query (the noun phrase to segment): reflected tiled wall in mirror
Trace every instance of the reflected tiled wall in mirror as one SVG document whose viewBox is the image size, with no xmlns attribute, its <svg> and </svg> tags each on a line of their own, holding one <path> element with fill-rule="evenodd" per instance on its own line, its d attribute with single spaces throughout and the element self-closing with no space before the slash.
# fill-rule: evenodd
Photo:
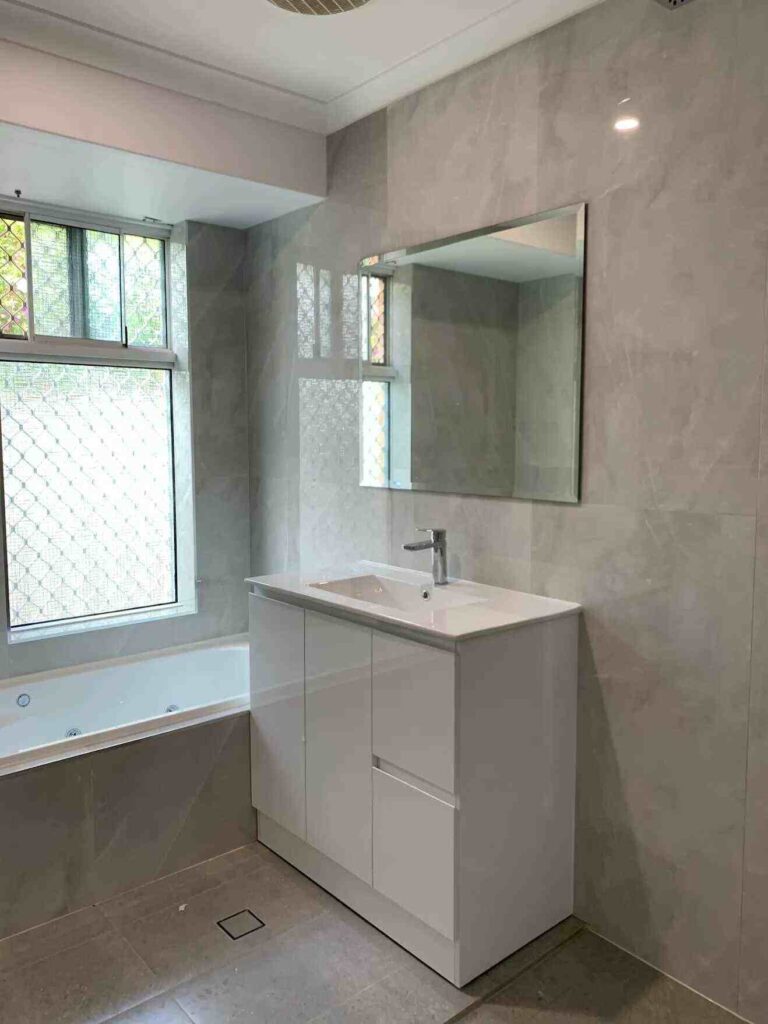
<svg viewBox="0 0 768 1024">
<path fill-rule="evenodd" d="M 508 224 L 364 260 L 361 266 L 361 485 L 406 490 L 501 496 L 567 502 L 578 502 L 581 404 L 581 371 L 586 209 L 583 205 L 542 214 Z"/>
</svg>

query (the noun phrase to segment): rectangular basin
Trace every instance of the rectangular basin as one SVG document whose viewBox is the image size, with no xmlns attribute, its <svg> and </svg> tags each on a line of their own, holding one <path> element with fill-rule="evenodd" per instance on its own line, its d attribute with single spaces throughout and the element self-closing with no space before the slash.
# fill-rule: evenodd
<svg viewBox="0 0 768 1024">
<path fill-rule="evenodd" d="M 427 612 L 473 604 L 482 603 L 482 598 L 463 592 L 460 584 L 449 584 L 444 587 L 431 584 L 414 584 L 374 574 L 370 574 L 310 584 L 310 588 L 332 593 L 351 599 L 405 611 L 422 611 Z"/>
</svg>

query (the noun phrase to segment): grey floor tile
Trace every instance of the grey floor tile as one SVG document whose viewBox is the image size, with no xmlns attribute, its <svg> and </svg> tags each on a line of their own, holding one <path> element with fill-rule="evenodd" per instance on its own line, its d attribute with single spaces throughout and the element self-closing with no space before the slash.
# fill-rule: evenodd
<svg viewBox="0 0 768 1024">
<path fill-rule="evenodd" d="M 220 964 L 241 958 L 287 929 L 323 912 L 324 903 L 284 872 L 266 866 L 261 870 L 251 873 L 238 880 L 220 885 L 149 916 L 119 923 L 117 927 L 155 974 L 163 987 L 170 987 Z M 216 922 L 247 908 L 264 922 L 264 928 L 236 940 L 229 938 Z"/>
<path fill-rule="evenodd" d="M 313 1019 L 312 1024 L 444 1024 L 472 1004 L 474 1000 L 446 983 L 442 986 L 427 982 L 415 972 L 405 968 L 401 968 L 381 981 L 365 989 L 346 1002 Z"/>
<path fill-rule="evenodd" d="M 115 934 L 107 934 L 22 968 L 9 968 L 0 973 L 0 1024 L 98 1024 L 157 994 L 157 980 L 124 939 Z"/>
<path fill-rule="evenodd" d="M 12 936 L 0 941 L 0 972 L 12 966 L 18 968 L 42 960 L 112 931 L 112 927 L 98 909 L 89 907 Z"/>
<path fill-rule="evenodd" d="M 161 996 L 143 1003 L 127 1011 L 109 1019 L 105 1024 L 190 1024 L 190 1019 L 175 1000 L 169 996 Z"/>
<path fill-rule="evenodd" d="M 162 878 L 105 901 L 98 905 L 103 914 L 118 926 L 179 904 L 221 884 L 221 879 L 204 863 Z"/>
<path fill-rule="evenodd" d="M 278 1021 L 282 1024 L 296 1024 L 312 1020 L 390 975 L 398 963 L 387 946 L 331 911 L 274 939 L 244 959 L 191 981 L 173 993 L 195 1024 L 262 1024 Z"/>
<path fill-rule="evenodd" d="M 222 882 L 232 881 L 261 867 L 266 864 L 272 864 L 280 859 L 260 843 L 256 842 L 229 852 L 207 862 L 206 867 L 208 873 Z"/>
<path fill-rule="evenodd" d="M 735 1024 L 737 1018 L 589 932 L 585 929 L 522 974 L 466 1017 L 467 1024 L 605 1024 Z"/>
<path fill-rule="evenodd" d="M 583 924 L 576 917 L 570 917 L 565 920 L 529 943 L 476 979 L 464 988 L 464 992 L 475 997 L 485 998 L 507 985 L 515 978 L 560 945 L 583 929 Z"/>
</svg>

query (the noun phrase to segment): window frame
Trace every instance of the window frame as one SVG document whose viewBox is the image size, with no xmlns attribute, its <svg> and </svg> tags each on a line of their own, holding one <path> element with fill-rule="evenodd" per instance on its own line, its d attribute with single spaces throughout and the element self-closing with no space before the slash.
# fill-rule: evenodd
<svg viewBox="0 0 768 1024">
<path fill-rule="evenodd" d="M 374 274 L 361 267 L 358 276 L 358 285 L 360 300 L 360 330 L 362 335 L 363 319 L 363 300 L 368 305 L 365 314 L 365 323 L 368 327 L 368 337 L 366 341 L 366 358 L 363 357 L 362 346 L 358 344 L 360 372 L 360 452 L 361 486 L 366 487 L 374 486 L 378 488 L 382 486 L 366 484 L 362 480 L 363 449 L 364 443 L 363 428 L 363 383 L 369 381 L 386 384 L 387 396 L 387 481 L 391 479 L 391 409 L 392 385 L 397 379 L 398 374 L 392 363 L 392 329 L 391 320 L 392 284 L 394 272 L 384 272 L 379 268 Z M 367 280 L 374 276 L 384 282 L 384 361 L 376 364 L 370 360 L 370 287 Z"/>
<path fill-rule="evenodd" d="M 171 226 L 159 223 L 88 215 L 44 204 L 27 204 L 4 199 L 0 201 L 0 214 L 24 220 L 27 288 L 28 328 L 27 339 L 0 334 L 0 358 L 13 358 L 22 353 L 32 359 L 61 361 L 112 362 L 116 365 L 134 365 L 166 367 L 175 365 L 170 308 L 170 271 L 169 246 Z M 34 280 L 32 261 L 31 224 L 33 220 L 60 226 L 113 233 L 119 236 L 121 275 L 121 329 L 125 329 L 125 305 L 123 271 L 124 235 L 135 235 L 162 240 L 164 245 L 164 303 L 165 345 L 161 347 L 135 345 L 130 342 L 38 334 L 35 329 Z"/>
<path fill-rule="evenodd" d="M 176 592 L 175 602 L 11 627 L 7 537 L 5 517 L 5 478 L 0 449 L 0 523 L 3 545 L 2 573 L 5 593 L 4 624 L 7 642 L 11 644 L 197 613 L 197 590 L 194 535 L 194 511 L 189 498 L 183 510 L 180 503 L 182 490 L 191 490 L 179 482 L 179 472 L 192 481 L 188 367 L 186 337 L 176 339 L 173 331 L 171 265 L 172 227 L 167 224 L 88 214 L 48 205 L 13 201 L 4 197 L 0 201 L 0 214 L 24 220 L 28 322 L 27 339 L 0 335 L 0 361 L 32 362 L 160 369 L 170 372 L 170 425 L 172 444 L 172 479 L 174 510 L 174 572 Z M 161 348 L 107 340 L 41 335 L 35 333 L 31 238 L 31 220 L 38 220 L 63 226 L 120 234 L 121 261 L 124 234 L 162 239 L 164 246 L 164 297 L 165 346 Z M 123 304 L 123 278 L 121 262 L 121 308 Z M 182 345 L 182 360 L 176 350 L 177 342 Z"/>
</svg>

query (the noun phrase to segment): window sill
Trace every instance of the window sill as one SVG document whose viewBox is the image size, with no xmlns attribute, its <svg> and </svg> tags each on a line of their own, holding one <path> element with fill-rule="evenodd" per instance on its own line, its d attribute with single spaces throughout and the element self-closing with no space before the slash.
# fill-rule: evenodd
<svg viewBox="0 0 768 1024">
<path fill-rule="evenodd" d="M 102 629 L 107 629 L 137 625 L 195 614 L 197 610 L 196 601 L 151 608 L 147 608 L 128 612 L 86 617 L 80 619 L 26 626 L 15 627 L 7 631 L 8 643 L 12 645 L 75 635 Z"/>
<path fill-rule="evenodd" d="M 167 369 L 173 367 L 176 361 L 175 353 L 167 347 L 133 346 L 124 346 L 117 342 L 104 342 L 95 340 L 60 338 L 42 338 L 38 336 L 34 341 L 3 337 L 0 341 L 0 359 L 41 362 L 57 362 L 104 365 L 146 366 Z"/>
</svg>

